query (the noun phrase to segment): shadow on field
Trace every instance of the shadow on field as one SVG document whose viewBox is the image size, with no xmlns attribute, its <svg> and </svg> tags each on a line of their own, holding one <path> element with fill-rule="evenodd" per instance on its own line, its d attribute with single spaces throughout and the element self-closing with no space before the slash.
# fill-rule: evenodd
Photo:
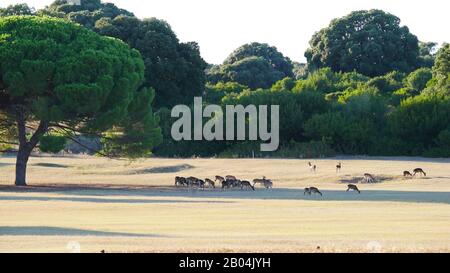
<svg viewBox="0 0 450 273">
<path fill-rule="evenodd" d="M 60 164 L 50 163 L 37 163 L 36 164 L 32 164 L 30 165 L 38 167 L 53 168 L 69 168 L 69 166 Z"/>
<path fill-rule="evenodd" d="M 106 172 L 99 170 L 101 171 L 96 171 L 84 172 L 83 175 L 132 175 L 153 174 L 176 173 L 182 171 L 183 171 L 194 168 L 194 166 L 187 164 L 181 164 L 179 165 L 169 166 L 165 166 L 146 168 L 141 168 L 122 171 L 110 171 Z"/>
<path fill-rule="evenodd" d="M 98 203 L 102 203 L 125 204 L 159 204 L 182 203 L 199 203 L 203 204 L 208 203 L 234 203 L 231 201 L 215 201 L 207 200 L 203 201 L 187 200 L 163 200 L 141 199 L 115 199 L 109 198 L 83 197 L 50 197 L 28 196 L 0 196 L 0 201 L 64 201 L 75 202 Z"/>
<path fill-rule="evenodd" d="M 150 186 L 110 185 L 45 185 L 25 187 L 0 186 L 0 192 L 22 193 L 21 196 L 0 196 L 0 201 L 5 200 L 30 201 L 67 201 L 82 202 L 143 204 L 160 203 L 231 203 L 236 201 L 236 199 L 273 200 L 294 200 L 331 201 L 366 201 L 389 202 L 426 203 L 437 203 L 450 204 L 450 192 L 401 191 L 389 190 L 365 190 L 364 185 L 358 185 L 361 191 L 361 195 L 356 192 L 345 192 L 346 188 L 343 184 L 342 190 L 330 190 L 320 189 L 323 195 L 304 195 L 304 189 L 296 188 L 277 188 L 270 190 L 259 188 L 254 191 L 249 191 L 231 190 L 223 191 L 220 189 L 195 190 L 183 188 Z M 36 196 L 27 196 L 22 194 L 27 192 L 52 193 L 62 195 L 61 197 L 55 196 L 44 197 Z M 174 198 L 174 200 L 154 200 L 153 197 L 159 197 Z M 128 197 L 127 199 L 110 198 L 112 197 Z M 187 199 L 181 198 L 195 198 L 198 200 Z M 198 199 L 207 198 L 204 202 Z M 129 197 L 137 197 L 138 199 L 132 199 Z"/>
<path fill-rule="evenodd" d="M 58 236 L 105 236 L 112 237 L 110 236 L 127 237 L 164 237 L 160 235 L 146 234 L 125 233 L 119 232 L 112 232 L 98 231 L 78 229 L 41 226 L 26 227 L 22 226 L 18 227 L 14 226 L 0 226 L 0 236 Z"/>
</svg>

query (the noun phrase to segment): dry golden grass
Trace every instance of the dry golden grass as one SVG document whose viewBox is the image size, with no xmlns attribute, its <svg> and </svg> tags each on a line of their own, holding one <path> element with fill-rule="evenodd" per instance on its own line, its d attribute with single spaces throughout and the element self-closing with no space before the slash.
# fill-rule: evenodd
<svg viewBox="0 0 450 273">
<path fill-rule="evenodd" d="M 450 159 L 432 160 L 417 158 L 354 158 L 311 160 L 318 166 L 317 173 L 310 172 L 306 160 L 250 159 L 150 159 L 133 162 L 87 157 L 62 158 L 48 157 L 30 159 L 28 177 L 29 189 L 18 189 L 10 186 L 14 179 L 14 158 L 2 157 L 0 161 L 0 252 L 69 252 L 76 241 L 82 252 L 98 252 L 104 249 L 108 252 L 369 252 L 374 251 L 397 252 L 450 252 Z M 275 188 L 268 191 L 260 188 L 255 191 L 188 190 L 173 188 L 175 176 L 196 176 L 202 178 L 231 174 L 250 180 L 264 176 L 274 180 Z M 372 173 L 382 182 L 374 184 L 360 184 L 361 194 L 346 191 L 346 183 L 359 181 L 366 172 Z M 401 176 L 404 170 L 411 170 L 417 167 L 423 168 L 429 176 L 405 179 Z M 317 186 L 325 196 L 303 196 L 303 187 Z M 335 167 L 339 160 L 343 165 L 342 173 L 337 174 Z"/>
</svg>

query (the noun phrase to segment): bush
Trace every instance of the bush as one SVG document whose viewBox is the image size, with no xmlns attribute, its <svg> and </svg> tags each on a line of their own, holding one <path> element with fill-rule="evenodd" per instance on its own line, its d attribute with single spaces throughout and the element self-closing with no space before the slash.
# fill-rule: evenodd
<svg viewBox="0 0 450 273">
<path fill-rule="evenodd" d="M 259 149 L 260 142 L 244 142 L 233 145 L 219 154 L 219 157 L 226 158 L 252 158 L 250 157 L 261 158 L 269 157 L 274 158 L 320 158 L 334 156 L 335 154 L 334 150 L 324 141 L 313 141 L 300 143 L 292 141 L 287 143 L 282 144 L 278 150 L 273 152 L 261 152 Z"/>
<path fill-rule="evenodd" d="M 66 142 L 66 138 L 61 136 L 50 135 L 46 135 L 42 137 L 41 138 L 39 148 L 40 151 L 46 153 L 57 153 L 63 150 L 65 146 Z"/>
</svg>

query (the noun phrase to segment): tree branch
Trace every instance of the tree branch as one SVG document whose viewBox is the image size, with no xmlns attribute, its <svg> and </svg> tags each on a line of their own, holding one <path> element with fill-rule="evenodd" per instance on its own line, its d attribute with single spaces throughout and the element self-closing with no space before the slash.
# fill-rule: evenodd
<svg viewBox="0 0 450 273">
<path fill-rule="evenodd" d="M 56 123 L 51 123 L 49 126 L 58 128 L 63 129 L 67 132 L 67 130 L 68 130 L 74 133 L 77 133 L 85 135 L 92 136 L 108 140 L 113 140 L 100 134 L 98 134 L 91 132 L 82 131 L 71 127 Z"/>
</svg>

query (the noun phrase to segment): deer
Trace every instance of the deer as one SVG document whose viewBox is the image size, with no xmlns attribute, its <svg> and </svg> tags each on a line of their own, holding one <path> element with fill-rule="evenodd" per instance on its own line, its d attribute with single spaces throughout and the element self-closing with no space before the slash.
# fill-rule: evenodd
<svg viewBox="0 0 450 273">
<path fill-rule="evenodd" d="M 215 188 L 215 182 L 208 178 L 206 178 L 205 181 L 206 184 L 208 184 L 208 188 L 209 187 Z"/>
<path fill-rule="evenodd" d="M 365 174 L 364 175 L 364 180 L 368 183 L 374 183 L 376 181 L 373 175 L 372 175 L 368 173 L 367 173 Z"/>
<path fill-rule="evenodd" d="M 233 187 L 233 185 L 235 182 L 235 180 L 225 180 L 221 182 L 222 186 L 222 190 L 226 189 L 225 188 L 229 189 L 229 188 Z"/>
<path fill-rule="evenodd" d="M 187 180 L 186 182 L 186 178 L 182 177 L 177 177 L 179 176 L 175 177 L 175 185 L 176 187 L 181 186 L 188 185 Z"/>
<path fill-rule="evenodd" d="M 360 194 L 361 193 L 357 186 L 353 184 L 349 184 L 347 190 L 345 191 L 349 192 L 351 190 L 356 191 Z"/>
<path fill-rule="evenodd" d="M 244 180 L 240 182 L 241 186 L 241 189 L 245 188 L 248 189 L 250 188 L 251 189 L 254 191 L 255 191 L 254 185 L 253 187 L 250 182 L 245 180 Z"/>
<path fill-rule="evenodd" d="M 256 184 L 260 184 L 264 186 L 267 190 L 268 189 L 273 187 L 273 183 L 270 179 L 266 179 L 266 178 L 264 175 L 262 179 L 255 179 L 254 178 L 253 183 L 254 188 Z"/>
<path fill-rule="evenodd" d="M 262 179 L 254 179 L 253 182 L 253 186 L 255 186 L 257 184 L 264 184 L 264 182 L 266 179 L 266 178 L 264 175 Z"/>
<path fill-rule="evenodd" d="M 204 180 L 198 179 L 197 182 L 198 187 L 202 189 L 206 188 L 205 187 L 205 183 L 206 184 Z"/>
<path fill-rule="evenodd" d="M 234 188 L 238 188 L 242 186 L 242 181 L 240 180 L 234 180 L 233 184 L 232 182 L 232 187 Z"/>
<path fill-rule="evenodd" d="M 187 184 L 190 187 L 192 187 L 200 184 L 198 184 L 199 179 L 195 177 L 191 177 L 193 176 L 186 178 Z"/>
<path fill-rule="evenodd" d="M 265 180 L 263 185 L 265 185 L 263 186 L 267 189 L 272 189 L 273 187 L 273 182 L 270 180 Z"/>
<path fill-rule="evenodd" d="M 308 166 L 310 167 L 310 171 L 315 172 L 316 172 L 317 166 L 316 165 L 312 165 L 312 163 L 310 162 L 308 162 Z"/>
<path fill-rule="evenodd" d="M 318 188 L 314 187 L 308 187 L 310 188 L 305 188 L 304 195 L 308 194 L 309 195 L 313 195 L 311 194 L 316 193 L 320 195 L 320 196 L 324 196 L 323 195 L 319 190 Z"/>
<path fill-rule="evenodd" d="M 215 176 L 215 182 L 219 181 L 217 182 L 221 183 L 226 180 L 224 179 L 226 178 L 224 178 L 221 176 Z"/>
<path fill-rule="evenodd" d="M 425 177 L 426 175 L 426 174 L 422 168 L 416 168 L 415 170 L 414 168 L 413 174 L 414 172 L 413 176 L 414 176 L 418 173 L 420 173 L 422 176 L 422 173 Z"/>
<path fill-rule="evenodd" d="M 404 171 L 403 174 L 404 177 L 412 177 L 413 175 L 408 171 Z"/>
<path fill-rule="evenodd" d="M 224 178 L 227 180 L 235 180 L 235 181 L 238 179 L 234 176 L 232 175 L 228 175 Z"/>
<path fill-rule="evenodd" d="M 342 165 L 340 161 L 336 166 L 336 173 L 340 172 L 342 168 Z"/>
</svg>

